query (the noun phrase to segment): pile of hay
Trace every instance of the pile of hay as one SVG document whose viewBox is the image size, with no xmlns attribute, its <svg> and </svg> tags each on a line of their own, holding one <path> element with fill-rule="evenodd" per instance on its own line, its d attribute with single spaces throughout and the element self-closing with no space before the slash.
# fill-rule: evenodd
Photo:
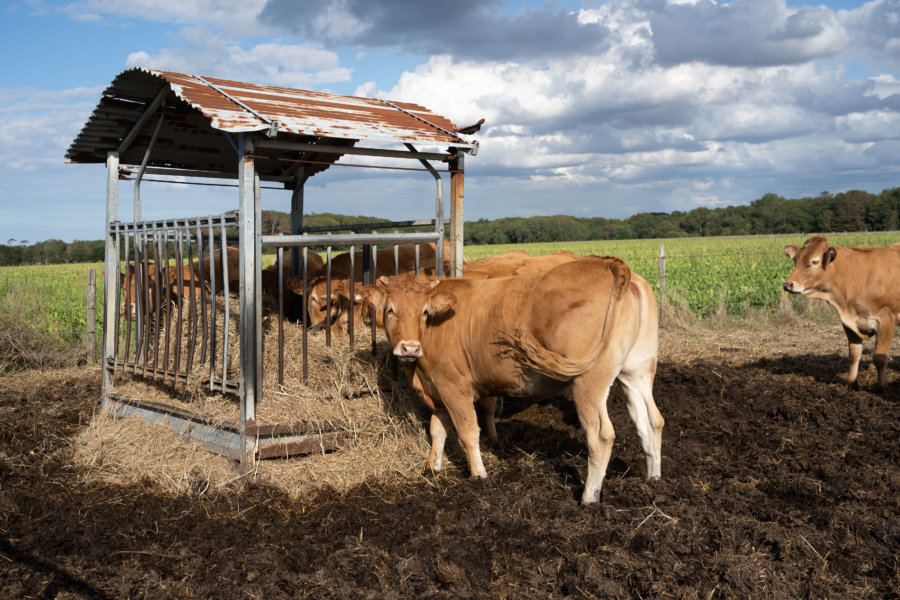
<svg viewBox="0 0 900 600">
<path fill-rule="evenodd" d="M 258 425 L 308 423 L 324 431 L 344 431 L 348 440 L 334 452 L 257 462 L 253 472 L 240 477 L 237 462 L 206 451 L 200 444 L 180 436 L 164 425 L 145 426 L 138 417 L 115 419 L 101 410 L 77 440 L 75 458 L 86 470 L 87 479 L 131 485 L 149 479 L 175 494 L 204 494 L 253 481 L 277 486 L 292 496 L 301 496 L 327 486 L 342 492 L 373 477 L 383 481 L 418 476 L 423 472 L 429 444 L 423 422 L 428 414 L 401 374 L 395 374 L 383 333 L 376 336 L 377 356 L 372 356 L 369 330 L 358 333 L 352 349 L 346 336 L 333 336 L 331 348 L 326 346 L 324 335 L 308 334 L 308 380 L 303 381 L 302 327 L 284 321 L 284 362 L 283 385 L 278 382 L 278 318 L 271 311 L 264 319 L 263 393 L 256 406 Z M 126 397 L 161 403 L 202 416 L 216 423 L 238 423 L 240 413 L 239 398 L 234 394 L 209 391 L 209 365 L 200 365 L 196 353 L 188 384 L 161 383 L 117 371 L 112 392 Z M 228 379 L 239 379 L 238 302 L 230 299 Z M 217 338 L 223 340 L 224 298 L 217 297 Z M 183 331 L 192 326 L 190 309 L 182 313 Z M 182 370 L 188 346 L 186 335 L 182 341 Z M 221 377 L 221 353 L 217 373 Z"/>
</svg>

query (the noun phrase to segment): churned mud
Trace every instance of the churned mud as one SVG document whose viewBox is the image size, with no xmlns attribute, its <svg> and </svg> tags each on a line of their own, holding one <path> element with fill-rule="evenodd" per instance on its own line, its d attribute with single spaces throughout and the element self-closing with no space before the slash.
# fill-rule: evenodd
<svg viewBox="0 0 900 600">
<path fill-rule="evenodd" d="M 218 488 L 199 478 L 168 488 L 152 476 L 94 477 L 93 467 L 74 460 L 82 434 L 95 417 L 99 402 L 99 372 L 88 369 L 32 371 L 0 379 L 0 598 L 704 598 L 897 598 L 900 594 L 900 369 L 891 362 L 889 389 L 874 393 L 870 354 L 863 358 L 862 391 L 849 392 L 844 384 L 847 348 L 837 325 L 786 324 L 748 329 L 663 331 L 655 398 L 667 422 L 663 437 L 663 480 L 645 482 L 645 461 L 619 391 L 609 401 L 618 438 L 599 505 L 579 505 L 587 454 L 573 407 L 565 396 L 532 405 L 507 400 L 498 427 L 500 444 L 484 448 L 490 482 L 467 480 L 461 450 L 454 438 L 447 442 L 451 467 L 441 476 L 424 475 L 425 455 L 401 458 L 421 463 L 406 477 L 370 478 L 351 487 L 320 485 L 299 496 L 259 476 Z M 283 462 L 287 470 L 304 458 Z"/>
</svg>

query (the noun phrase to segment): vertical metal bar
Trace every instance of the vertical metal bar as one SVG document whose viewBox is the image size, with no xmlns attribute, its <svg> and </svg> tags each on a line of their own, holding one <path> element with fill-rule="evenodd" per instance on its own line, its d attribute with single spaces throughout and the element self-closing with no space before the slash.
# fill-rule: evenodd
<svg viewBox="0 0 900 600">
<path fill-rule="evenodd" d="M 161 243 L 158 227 L 155 222 L 153 226 L 154 250 L 154 261 L 156 268 L 156 275 L 155 279 L 152 283 L 156 301 L 154 334 L 155 340 L 153 364 L 153 379 L 158 378 L 159 362 L 159 348 L 162 318 L 161 314 L 162 296 L 162 284 L 161 279 L 160 266 L 163 265 Z"/>
<path fill-rule="evenodd" d="M 224 298 L 224 313 L 223 318 L 224 322 L 222 346 L 223 346 L 221 391 L 225 392 L 225 382 L 227 379 L 227 371 L 229 366 L 230 306 L 229 288 L 227 263 L 222 265 L 222 280 L 221 284 Z M 220 244 L 218 257 L 220 264 L 223 258 L 222 253 L 227 250 L 227 243 L 225 231 L 225 217 L 223 213 L 220 222 Z M 216 257 L 215 250 L 211 256 L 211 272 L 216 273 L 215 261 Z"/>
<path fill-rule="evenodd" d="M 113 375 L 115 372 L 116 366 L 119 360 L 119 344 L 121 316 L 117 308 L 114 326 L 114 335 L 112 352 L 114 357 L 113 368 Z M 118 274 L 114 284 L 116 288 L 116 303 L 117 307 L 121 306 L 123 301 L 123 289 L 122 291 L 123 282 L 127 277 L 127 269 L 125 274 Z M 121 242 L 121 235 L 117 227 L 114 234 L 115 241 L 115 245 L 117 249 L 117 268 L 120 264 L 120 258 L 118 255 Z"/>
<path fill-rule="evenodd" d="M 255 424 L 256 404 L 260 392 L 261 326 L 258 302 L 259 290 L 259 279 L 257 272 L 260 243 L 260 206 L 258 190 L 258 180 L 254 172 L 253 142 L 249 135 L 242 133 L 239 137 L 239 155 L 240 225 L 239 229 L 240 249 L 240 278 L 241 282 L 240 299 L 240 398 L 241 471 L 248 472 L 252 467 L 255 451 L 255 440 L 247 434 L 247 428 Z"/>
<path fill-rule="evenodd" d="M 141 293 L 139 297 L 141 308 L 139 315 L 142 319 L 142 326 L 141 341 L 142 347 L 141 351 L 143 358 L 142 375 L 146 377 L 149 364 L 150 340 L 152 321 L 150 313 L 150 295 L 156 292 L 151 291 L 149 274 L 150 256 L 154 242 L 148 247 L 148 238 L 149 234 L 146 222 L 143 226 L 142 243 L 142 260 L 140 266 L 138 281 L 141 287 Z"/>
<path fill-rule="evenodd" d="M 332 308 L 331 299 L 332 295 L 331 286 L 332 267 L 331 254 L 331 246 L 328 246 L 327 251 L 326 277 L 325 320 L 325 327 L 326 347 L 331 347 L 331 314 Z M 352 267 L 352 260 L 351 263 L 351 273 L 353 272 Z"/>
<path fill-rule="evenodd" d="M 164 255 L 163 268 L 159 269 L 159 262 L 157 265 L 157 274 L 161 281 L 164 290 L 161 300 L 165 299 L 165 325 L 163 363 L 163 382 L 168 382 L 170 333 L 172 312 L 169 305 L 169 300 L 171 297 L 171 281 L 168 275 L 170 258 L 169 253 L 169 230 L 167 224 L 163 223 L 164 249 Z"/>
<path fill-rule="evenodd" d="M 96 269 L 91 267 L 88 271 L 88 281 L 86 293 L 86 321 L 85 344 L 88 355 L 88 362 L 92 364 L 96 356 Z"/>
<path fill-rule="evenodd" d="M 209 349 L 210 365 L 210 391 L 214 391 L 214 387 L 216 360 L 217 323 L 216 318 L 216 283 L 214 263 L 214 237 L 213 222 L 211 218 L 208 224 L 208 251 L 210 274 L 210 345 Z"/>
<path fill-rule="evenodd" d="M 284 247 L 280 246 L 277 249 L 277 270 L 278 317 L 278 379 L 279 385 L 284 385 L 284 358 L 283 354 L 284 346 L 284 331 L 283 327 L 284 315 L 284 309 L 283 284 Z M 292 270 L 293 268 L 293 258 L 292 260 Z"/>
<path fill-rule="evenodd" d="M 304 383 L 308 378 L 308 350 L 309 298 L 308 273 L 306 269 L 306 254 L 304 251 L 304 262 L 303 285 L 302 289 L 303 293 L 302 310 L 302 349 L 303 377 Z M 326 278 L 330 283 L 331 255 L 330 257 L 331 247 L 328 246 L 326 252 Z M 326 345 L 331 341 L 329 337 L 330 333 L 326 330 Z"/>
<path fill-rule="evenodd" d="M 659 245 L 658 261 L 659 275 L 659 280 L 660 300 L 659 304 L 661 307 L 665 305 L 666 301 L 666 257 L 664 249 L 664 245 Z"/>
<path fill-rule="evenodd" d="M 372 267 L 369 285 L 375 285 L 378 275 L 377 257 L 378 253 L 377 247 L 373 243 L 371 252 L 372 262 Z M 360 321 L 362 324 L 362 305 L 357 312 L 355 296 L 351 291 L 349 300 L 350 322 L 355 321 L 356 313 L 359 312 Z M 374 313 L 370 317 L 370 335 L 372 356 L 376 355 L 376 331 Z"/>
<path fill-rule="evenodd" d="M 114 358 L 115 328 L 112 324 L 117 317 L 118 309 L 116 302 L 116 291 L 120 281 L 118 255 L 119 250 L 115 236 L 110 231 L 110 225 L 118 220 L 118 186 L 119 156 L 117 152 L 108 152 L 107 160 L 106 210 L 104 228 L 105 249 L 104 266 L 106 277 L 104 288 L 103 351 L 103 357 L 101 395 L 101 404 L 103 408 L 109 408 L 108 394 L 114 383 L 114 374 L 109 365 L 109 359 Z"/>
<path fill-rule="evenodd" d="M 394 263 L 394 272 L 393 270 L 394 275 L 399 274 L 399 244 L 395 243 L 393 248 L 394 252 L 393 251 Z M 399 232 L 394 231 L 398 234 Z"/>
<path fill-rule="evenodd" d="M 125 364 L 128 360 L 131 334 L 131 325 L 132 311 L 131 302 L 134 300 L 131 298 L 134 281 L 134 268 L 130 265 L 129 258 L 129 235 L 126 228 L 124 235 L 124 263 L 126 266 L 126 277 L 124 294 L 125 310 L 125 327 L 126 331 L 125 340 L 125 345 L 121 365 L 121 370 L 124 375 L 125 372 Z"/>
<path fill-rule="evenodd" d="M 198 282 L 196 281 L 197 275 L 194 270 L 193 253 L 193 244 L 191 238 L 191 229 L 188 220 L 185 219 L 184 224 L 187 243 L 188 255 L 188 264 L 190 276 L 189 283 L 189 289 L 190 305 L 191 309 L 190 316 L 191 327 L 189 335 L 189 350 L 185 368 L 186 374 L 189 378 L 192 369 L 198 331 L 198 316 L 197 293 L 196 285 L 203 286 L 202 279 Z M 195 225 L 200 221 L 195 220 Z"/>
<path fill-rule="evenodd" d="M 355 269 L 355 256 L 354 254 L 355 246 L 351 245 L 349 249 L 350 255 L 350 266 L 349 289 L 349 297 L 353 299 L 354 295 Z M 354 328 L 353 319 L 348 319 L 348 335 L 350 348 L 354 348 Z"/>
<path fill-rule="evenodd" d="M 203 247 L 203 241 L 201 220 L 199 218 L 196 225 L 196 236 L 198 252 L 198 266 L 200 293 L 200 299 L 199 306 L 202 335 L 200 363 L 202 366 L 206 361 L 206 357 L 208 337 L 207 324 L 206 293 L 206 280 Z"/>
<path fill-rule="evenodd" d="M 450 234 L 451 254 L 450 277 L 461 277 L 463 273 L 464 212 L 464 154 L 456 153 L 448 165 L 451 172 L 450 179 Z"/>
<path fill-rule="evenodd" d="M 420 244 L 417 242 L 414 249 L 415 253 L 414 270 L 415 275 L 418 275 L 420 270 Z"/>
<path fill-rule="evenodd" d="M 154 335 L 155 328 L 158 324 L 151 313 L 151 307 L 150 297 L 159 298 L 155 289 L 157 277 L 151 280 L 149 272 L 151 255 L 155 255 L 156 245 L 155 232 L 144 225 L 144 254 L 141 273 L 142 293 L 141 302 L 143 306 L 144 328 L 143 337 L 144 351 L 144 365 L 142 373 L 145 377 L 149 369 L 151 342 L 151 335 Z"/>
<path fill-rule="evenodd" d="M 176 279 L 175 285 L 176 289 L 177 315 L 175 326 L 174 355 L 174 362 L 173 373 L 174 383 L 178 383 L 178 375 L 180 368 L 181 348 L 183 340 L 183 306 L 185 301 L 183 275 L 184 266 L 183 261 L 183 244 L 182 231 L 180 230 L 176 220 L 174 224 L 176 264 L 174 272 Z"/>
<path fill-rule="evenodd" d="M 301 234 L 303 227 L 304 195 L 304 188 L 306 179 L 305 168 L 302 164 L 298 163 L 291 199 L 290 234 L 295 235 Z M 295 294 L 291 294 L 288 314 L 291 319 L 296 321 L 301 315 L 302 310 L 298 303 L 301 298 Z M 295 246 L 290 250 L 291 256 L 291 265 L 290 276 L 300 276 L 299 268 L 301 249 Z M 304 296 L 301 300 L 305 303 L 309 300 Z"/>
</svg>

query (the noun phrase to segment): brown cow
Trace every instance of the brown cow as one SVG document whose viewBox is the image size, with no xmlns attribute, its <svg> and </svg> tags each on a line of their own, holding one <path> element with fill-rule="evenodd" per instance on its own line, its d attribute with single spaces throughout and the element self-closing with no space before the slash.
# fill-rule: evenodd
<svg viewBox="0 0 900 600">
<path fill-rule="evenodd" d="M 278 296 L 278 262 L 277 257 L 274 263 L 262 271 L 262 289 L 272 297 L 277 300 Z M 291 259 L 292 253 L 289 247 L 284 250 L 284 261 L 282 267 L 283 296 L 284 306 L 287 307 L 290 299 L 291 290 L 287 283 L 291 276 Z M 312 250 L 307 250 L 306 267 L 308 273 L 315 273 L 324 268 L 324 262 L 320 255 Z M 302 273 L 303 257 L 301 248 L 301 274 L 300 285 L 302 288 Z"/>
<path fill-rule="evenodd" d="M 310 291 L 308 301 L 309 321 L 311 327 L 319 327 L 324 325 L 328 312 L 332 313 L 330 320 L 334 332 L 347 331 L 352 304 L 350 300 L 350 253 L 342 253 L 331 259 L 331 296 L 328 295 L 327 272 L 324 268 L 310 276 L 308 283 Z M 397 262 L 395 271 L 394 246 L 388 246 L 378 249 L 376 253 L 376 276 L 386 276 L 398 273 L 414 272 L 416 265 L 416 244 L 404 244 L 397 246 Z M 419 272 L 433 275 L 435 271 L 435 243 L 419 244 Z M 355 252 L 353 268 L 355 286 L 361 286 L 363 277 L 363 264 L 361 252 Z M 288 286 L 295 294 L 303 294 L 303 282 L 301 277 L 293 277 L 288 280 Z M 449 244 L 445 239 L 443 265 L 445 274 L 449 272 Z"/>
<path fill-rule="evenodd" d="M 225 261 L 223 262 L 221 248 L 215 251 L 213 257 L 213 263 L 215 270 L 215 290 L 217 294 L 224 290 L 225 271 L 227 270 L 229 293 L 239 293 L 240 277 L 240 252 L 237 247 L 225 247 Z M 196 282 L 204 281 L 207 289 L 211 289 L 213 274 L 210 269 L 210 257 L 207 253 L 203 260 L 202 275 L 199 259 L 192 264 L 193 276 Z"/>
<path fill-rule="evenodd" d="M 545 272 L 560 264 L 574 260 L 578 258 L 574 253 L 567 251 L 561 251 L 552 254 L 537 256 L 532 256 L 523 250 L 512 250 L 500 254 L 471 261 L 467 261 L 464 268 L 463 277 L 467 279 L 489 279 L 519 275 L 527 275 Z M 357 293 L 355 306 L 363 316 L 363 322 L 369 325 L 371 316 L 370 305 L 362 300 Z M 383 329 L 381 314 L 376 312 L 376 327 Z"/>
<path fill-rule="evenodd" d="M 811 236 L 800 249 L 794 245 L 784 246 L 784 253 L 794 261 L 795 267 L 783 284 L 783 289 L 787 292 L 824 300 L 836 309 L 848 339 L 850 364 L 848 382 L 851 387 L 858 388 L 858 370 L 862 349 L 862 340 L 874 335 L 876 339 L 873 361 L 878 373 L 878 387 L 884 387 L 887 382 L 887 364 L 894 330 L 900 318 L 900 242 L 879 249 L 866 246 L 847 247 L 831 246 L 823 236 Z"/>
<path fill-rule="evenodd" d="M 134 262 L 128 262 L 124 272 L 119 273 L 119 285 L 122 292 L 121 301 L 119 305 L 119 315 L 134 319 L 137 315 L 137 302 L 141 303 L 142 310 L 150 314 L 155 313 L 158 303 L 158 298 L 170 296 L 168 285 L 176 280 L 174 267 L 167 267 L 165 278 L 159 279 L 157 265 L 154 261 L 144 265 L 142 262 L 137 270 Z M 101 272 L 101 277 L 105 278 L 105 272 Z M 162 306 L 168 304 L 164 302 Z"/>
<path fill-rule="evenodd" d="M 557 265 L 577 259 L 577 255 L 568 251 L 561 251 L 551 254 L 536 256 L 531 256 L 527 252 L 519 250 L 512 250 L 504 253 L 467 262 L 464 268 L 463 277 L 469 279 L 489 279 L 508 276 L 533 274 L 545 272 Z"/>
<path fill-rule="evenodd" d="M 636 424 L 647 462 L 648 478 L 661 476 L 661 433 L 664 421 L 653 400 L 652 387 L 657 361 L 657 306 L 648 283 L 617 258 L 587 257 L 562 264 L 543 274 L 483 280 L 451 279 L 444 280 L 406 275 L 378 279 L 375 286 L 365 286 L 360 294 L 382 312 L 386 331 L 394 355 L 405 364 L 412 383 L 433 411 L 430 426 L 432 447 L 427 464 L 435 471 L 440 470 L 448 426 L 453 423 L 466 452 L 473 477 L 486 477 L 479 449 L 479 431 L 474 401 L 492 396 L 547 397 L 571 386 L 580 421 L 586 432 L 589 456 L 583 503 L 597 502 L 613 446 L 614 430 L 605 406 L 610 387 L 617 378 L 625 388 L 630 416 Z"/>
</svg>

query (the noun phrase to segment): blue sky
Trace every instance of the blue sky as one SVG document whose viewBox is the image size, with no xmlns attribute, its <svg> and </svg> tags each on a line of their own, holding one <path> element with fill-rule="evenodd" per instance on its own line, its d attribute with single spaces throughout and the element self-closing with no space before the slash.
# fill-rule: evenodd
<svg viewBox="0 0 900 600">
<path fill-rule="evenodd" d="M 858 188 L 876 193 L 900 183 L 900 0 L 806 2 L 794 0 L 589 0 L 543 1 L 459 0 L 455 2 L 344 0 L 75 0 L 71 1 L 13 0 L 0 8 L 0 241 L 100 239 L 103 233 L 105 175 L 102 166 L 63 164 L 65 152 L 114 76 L 127 68 L 143 66 L 263 83 L 417 102 L 464 126 L 485 117 L 479 155 L 467 160 L 466 219 L 561 214 L 623 218 L 640 211 L 667 211 L 746 204 L 770 192 L 793 198 Z M 372 215 L 401 219 L 430 217 L 435 189 L 431 177 L 334 167 L 307 183 L 306 211 Z M 141 189 L 145 216 L 151 218 L 217 214 L 237 207 L 234 190 L 149 183 Z M 263 208 L 288 210 L 290 199 L 284 191 L 265 190 Z M 131 187 L 122 185 L 123 218 L 129 217 Z"/>
</svg>

